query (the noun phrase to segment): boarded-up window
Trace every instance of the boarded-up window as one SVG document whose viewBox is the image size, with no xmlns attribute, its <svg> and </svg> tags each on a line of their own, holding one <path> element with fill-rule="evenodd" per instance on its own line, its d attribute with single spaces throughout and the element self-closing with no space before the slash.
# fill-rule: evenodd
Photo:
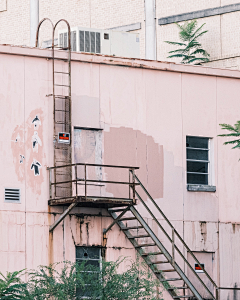
<svg viewBox="0 0 240 300">
<path fill-rule="evenodd" d="M 102 130 L 87 129 L 75 128 L 74 131 L 74 162 L 77 163 L 100 164 L 102 164 Z M 103 180 L 102 179 L 102 166 L 87 166 L 87 179 L 99 181 Z M 88 183 L 88 196 L 100 196 L 101 192 L 101 187 L 97 181 L 92 183 Z M 77 171 L 77 176 L 80 180 L 85 178 L 85 172 L 84 167 L 78 166 Z M 79 184 L 79 190 L 81 190 L 81 184 Z M 83 190 L 81 193 L 84 194 Z"/>
</svg>

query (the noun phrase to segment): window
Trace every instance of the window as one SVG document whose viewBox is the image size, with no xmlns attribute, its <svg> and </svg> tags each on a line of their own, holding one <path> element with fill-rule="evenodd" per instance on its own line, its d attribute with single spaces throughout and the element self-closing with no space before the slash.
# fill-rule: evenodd
<svg viewBox="0 0 240 300">
<path fill-rule="evenodd" d="M 209 148 L 210 140 L 209 138 L 199 137 L 193 137 L 187 136 L 186 140 L 187 160 L 187 184 L 209 185 L 210 179 L 210 150 Z"/>
<path fill-rule="evenodd" d="M 78 246 L 80 247 L 76 247 L 76 263 L 77 261 L 80 265 L 84 260 L 86 263 L 85 265 L 91 265 L 97 267 L 100 271 L 101 248 L 99 247 L 82 247 Z M 90 299 L 91 297 L 91 291 L 87 290 L 88 289 L 84 290 L 81 288 L 77 288 L 77 290 L 76 292 L 78 297 L 80 297 L 80 299 Z"/>
</svg>

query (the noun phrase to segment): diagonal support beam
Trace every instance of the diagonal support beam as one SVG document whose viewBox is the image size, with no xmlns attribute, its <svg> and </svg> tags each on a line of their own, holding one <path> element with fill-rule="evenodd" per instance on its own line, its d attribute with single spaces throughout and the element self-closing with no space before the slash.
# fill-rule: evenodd
<svg viewBox="0 0 240 300">
<path fill-rule="evenodd" d="M 77 201 L 76 203 L 76 199 L 63 213 L 64 214 L 61 214 L 59 218 L 50 226 L 49 231 L 52 232 L 56 227 L 70 212 L 78 203 Z"/>
<path fill-rule="evenodd" d="M 114 224 L 116 224 L 119 220 L 130 208 L 130 206 L 128 206 L 128 207 L 124 209 L 120 215 L 115 219 L 114 220 L 112 224 L 111 222 L 111 224 L 107 229 L 103 229 L 104 234 L 105 234 L 112 228 Z"/>
</svg>

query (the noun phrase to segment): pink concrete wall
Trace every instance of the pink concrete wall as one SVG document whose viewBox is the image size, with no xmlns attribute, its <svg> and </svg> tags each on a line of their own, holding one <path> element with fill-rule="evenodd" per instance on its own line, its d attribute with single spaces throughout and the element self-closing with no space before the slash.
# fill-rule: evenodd
<svg viewBox="0 0 240 300">
<path fill-rule="evenodd" d="M 238 241 L 240 236 L 237 223 L 240 209 L 239 200 L 240 188 L 239 179 L 238 151 L 230 150 L 230 146 L 223 146 L 223 139 L 216 136 L 221 133 L 219 123 L 234 123 L 239 117 L 240 72 L 235 71 L 176 65 L 158 62 L 125 59 L 79 54 L 73 54 L 72 77 L 73 126 L 103 129 L 103 163 L 125 165 L 139 166 L 138 175 L 163 211 L 183 236 L 192 250 L 214 252 L 217 263 L 214 264 L 213 277 L 220 285 L 231 286 L 240 280 L 237 266 L 240 262 Z M 52 97 L 45 96 L 52 93 L 52 78 L 51 51 L 45 50 L 0 46 L 0 89 L 1 115 L 0 122 L 2 130 L 0 144 L 1 154 L 0 191 L 0 233 L 1 237 L 0 252 L 1 271 L 29 268 L 34 268 L 38 265 L 65 259 L 75 260 L 75 245 L 102 245 L 102 231 L 111 221 L 105 210 L 76 208 L 70 216 L 54 230 L 53 236 L 49 237 L 48 228 L 63 210 L 62 207 L 48 207 L 48 176 L 46 167 L 53 165 Z M 214 169 L 216 193 L 196 192 L 188 192 L 186 188 L 186 135 L 213 137 L 214 149 Z M 115 225 L 109 235 L 107 250 L 107 259 L 115 259 L 120 255 L 135 257 L 135 253 L 130 243 Z M 4 187 L 12 187 L 21 188 L 21 204 L 3 203 Z M 40 175 L 35 176 L 31 166 L 34 159 L 41 163 Z M 36 152 L 32 147 L 32 138 L 36 131 L 41 141 Z M 41 120 L 36 129 L 32 121 L 37 115 Z M 231 240 L 231 250 L 224 245 Z M 20 154 L 26 157 L 20 165 Z M 87 216 L 82 218 L 81 214 L 86 212 Z M 207 225 L 202 229 L 204 221 Z"/>
</svg>

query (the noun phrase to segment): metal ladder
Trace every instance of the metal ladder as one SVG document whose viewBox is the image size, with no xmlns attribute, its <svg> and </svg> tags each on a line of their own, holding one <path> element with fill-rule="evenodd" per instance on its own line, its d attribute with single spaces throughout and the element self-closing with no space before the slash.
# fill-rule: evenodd
<svg viewBox="0 0 240 300">
<path fill-rule="evenodd" d="M 54 162 L 54 167 L 65 165 L 69 165 L 72 163 L 71 130 L 71 31 L 69 23 L 64 19 L 60 19 L 54 26 L 50 18 L 45 18 L 39 22 L 36 38 L 36 47 L 38 46 L 39 32 L 40 28 L 44 21 L 49 21 L 52 25 L 52 57 L 53 91 L 51 95 L 47 95 L 53 97 L 53 124 Z M 70 166 L 60 170 L 56 169 L 54 171 L 54 176 L 55 182 L 68 182 L 63 185 L 54 187 L 54 191 L 55 197 L 71 197 L 72 193 L 72 169 Z M 63 46 L 59 47 L 54 45 L 54 39 L 56 27 L 61 22 L 65 22 L 68 28 L 67 43 Z M 59 139 L 59 132 L 63 135 L 69 134 L 69 143 L 65 143 L 61 143 Z M 59 51 L 56 55 L 55 51 L 56 47 Z M 63 136 L 62 142 L 65 140 Z M 64 58 L 62 57 L 64 52 Z"/>
<path fill-rule="evenodd" d="M 192 299 L 203 300 L 207 299 L 218 300 L 218 289 L 216 284 L 209 275 L 202 267 L 200 263 L 178 233 L 140 181 L 136 175 L 134 175 L 136 182 L 141 186 L 141 192 L 147 196 L 149 205 L 142 198 L 139 191 L 135 191 L 140 203 L 138 206 L 142 213 L 137 210 L 136 207 L 131 205 L 126 207 L 110 208 L 108 210 L 114 221 L 103 233 L 104 244 L 106 245 L 107 238 L 106 234 L 111 229 L 114 224 L 117 224 L 147 264 L 169 293 L 173 299 Z M 197 263 L 204 273 L 205 283 L 202 279 L 195 271 L 186 256 L 187 252 L 196 265 Z M 150 217 L 156 225 L 157 231 L 152 229 L 150 225 L 146 222 L 146 214 Z"/>
</svg>

